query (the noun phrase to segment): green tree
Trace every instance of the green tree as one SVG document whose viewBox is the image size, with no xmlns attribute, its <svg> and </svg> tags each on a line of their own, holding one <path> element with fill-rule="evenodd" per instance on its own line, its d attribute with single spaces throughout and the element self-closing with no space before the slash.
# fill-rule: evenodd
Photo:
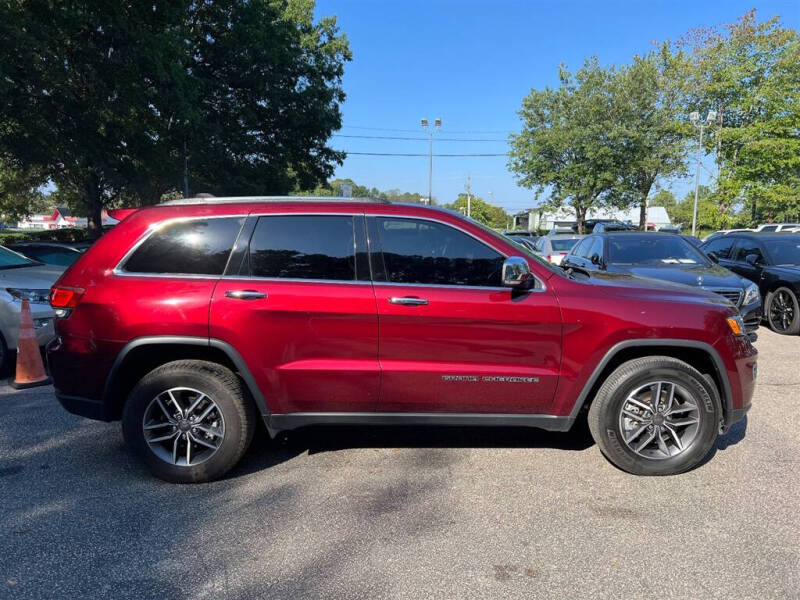
<svg viewBox="0 0 800 600">
<path fill-rule="evenodd" d="M 681 43 L 692 50 L 694 60 L 693 77 L 694 90 L 690 108 L 705 115 L 707 110 L 717 110 L 717 121 L 709 130 L 705 151 L 715 151 L 718 169 L 715 196 L 720 214 L 732 217 L 736 205 L 744 202 L 759 207 L 751 213 L 763 215 L 768 219 L 778 214 L 796 214 L 800 208 L 800 38 L 797 31 L 781 25 L 778 16 L 760 23 L 751 10 L 735 23 L 718 28 L 692 30 Z"/>
<path fill-rule="evenodd" d="M 491 204 L 476 196 L 473 196 L 468 200 L 467 194 L 460 193 L 455 202 L 444 206 L 447 208 L 461 212 L 466 215 L 469 203 L 469 211 L 471 218 L 490 227 L 497 228 L 504 228 L 508 225 L 509 215 L 502 208 Z"/>
<path fill-rule="evenodd" d="M 600 66 L 594 57 L 573 75 L 562 65 L 559 71 L 560 84 L 557 89 L 532 90 L 524 99 L 519 114 L 523 121 L 521 133 L 510 137 L 509 167 L 521 186 L 534 189 L 539 193 L 550 192 L 546 205 L 555 209 L 566 204 L 574 209 L 579 231 L 583 232 L 584 222 L 588 209 L 605 201 L 619 185 L 620 154 L 617 150 L 621 132 L 614 85 L 615 71 Z"/>
<path fill-rule="evenodd" d="M 682 118 L 685 108 L 688 59 L 682 52 L 673 52 L 669 44 L 662 44 L 659 49 L 641 57 L 634 57 L 633 63 L 622 68 L 615 78 L 615 97 L 618 108 L 620 136 L 616 141 L 621 159 L 618 203 L 625 207 L 635 205 L 640 207 L 639 225 L 642 230 L 646 229 L 648 199 L 658 179 L 684 175 L 686 168 L 687 138 L 693 128 Z"/>
<path fill-rule="evenodd" d="M 42 187 L 46 182 L 41 172 L 34 169 L 25 169 L 17 167 L 9 162 L 0 162 L 0 220 L 7 222 L 17 221 L 34 213 L 48 209 L 48 203 L 42 191 Z"/>
<path fill-rule="evenodd" d="M 102 207 L 113 202 L 156 202 L 163 194 L 182 187 L 184 160 L 188 160 L 193 191 L 229 194 L 283 194 L 297 186 L 310 187 L 327 178 L 344 155 L 326 147 L 327 139 L 341 124 L 339 105 L 345 96 L 340 85 L 344 63 L 351 58 L 346 38 L 338 33 L 334 18 L 313 22 L 313 0 L 239 0 L 124 3 L 102 0 L 56 3 L 46 0 L 24 0 L 0 3 L 0 152 L 31 168 L 41 169 L 68 196 L 81 198 L 92 230 L 98 231 Z"/>
<path fill-rule="evenodd" d="M 652 206 L 657 206 L 664 207 L 671 216 L 670 211 L 672 209 L 676 206 L 677 200 L 671 190 L 661 189 L 651 197 L 648 204 Z"/>
</svg>

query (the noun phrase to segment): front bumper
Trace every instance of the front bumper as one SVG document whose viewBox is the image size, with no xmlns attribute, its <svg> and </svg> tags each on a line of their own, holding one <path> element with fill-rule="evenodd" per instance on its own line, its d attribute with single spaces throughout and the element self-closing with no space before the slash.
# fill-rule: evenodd
<svg viewBox="0 0 800 600">
<path fill-rule="evenodd" d="M 760 299 L 745 306 L 740 307 L 739 311 L 745 326 L 745 331 L 748 333 L 753 333 L 758 329 L 763 316 L 763 309 Z"/>
</svg>

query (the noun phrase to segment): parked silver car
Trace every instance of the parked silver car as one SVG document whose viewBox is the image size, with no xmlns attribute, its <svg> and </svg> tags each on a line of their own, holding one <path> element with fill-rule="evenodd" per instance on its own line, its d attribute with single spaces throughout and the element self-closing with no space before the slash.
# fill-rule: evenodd
<svg viewBox="0 0 800 600">
<path fill-rule="evenodd" d="M 559 265 L 564 257 L 572 248 L 577 242 L 585 236 L 574 234 L 550 234 L 536 238 L 534 245 L 534 252 L 545 259 L 554 264 Z"/>
<path fill-rule="evenodd" d="M 54 338 L 54 313 L 49 304 L 49 296 L 50 288 L 65 269 L 46 265 L 23 256 L 4 247 L 0 247 L 0 372 L 7 368 L 10 357 L 10 351 L 16 350 L 19 331 L 21 305 L 24 298 L 29 300 L 39 346 L 43 346 Z"/>
</svg>

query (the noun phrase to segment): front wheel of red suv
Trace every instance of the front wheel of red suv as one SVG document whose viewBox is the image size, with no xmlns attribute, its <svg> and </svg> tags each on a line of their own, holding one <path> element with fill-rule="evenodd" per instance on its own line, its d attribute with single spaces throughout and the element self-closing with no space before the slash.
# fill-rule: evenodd
<svg viewBox="0 0 800 600">
<path fill-rule="evenodd" d="M 170 482 L 180 483 L 203 482 L 221 477 L 237 463 L 251 442 L 254 433 L 256 413 L 239 380 L 230 370 L 214 363 L 195 360 L 183 360 L 168 363 L 156 368 L 141 379 L 131 392 L 124 407 L 122 423 L 124 437 L 129 445 L 143 460 L 155 476 Z"/>
<path fill-rule="evenodd" d="M 709 384 L 701 373 L 686 363 L 672 357 L 656 356 L 632 360 L 621 365 L 604 381 L 589 410 L 588 421 L 592 435 L 603 454 L 616 466 L 630 473 L 640 475 L 668 475 L 682 473 L 696 466 L 709 452 L 717 436 L 720 418 L 720 409 L 708 388 Z"/>
</svg>

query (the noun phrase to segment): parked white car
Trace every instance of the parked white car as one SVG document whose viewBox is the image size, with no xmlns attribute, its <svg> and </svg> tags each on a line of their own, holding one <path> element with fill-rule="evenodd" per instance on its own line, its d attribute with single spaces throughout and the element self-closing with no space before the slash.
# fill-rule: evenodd
<svg viewBox="0 0 800 600">
<path fill-rule="evenodd" d="M 779 232 L 792 231 L 800 228 L 800 223 L 773 223 L 769 224 L 762 224 L 757 227 L 755 231 L 767 233 L 768 232 Z"/>
<path fill-rule="evenodd" d="M 18 340 L 22 299 L 29 299 L 38 345 L 43 346 L 55 337 L 54 326 L 54 313 L 49 303 L 50 289 L 63 271 L 64 267 L 54 267 L 28 258 L 4 247 L 0 247 L 0 371 L 4 371 L 10 358 L 10 353 L 16 350 Z"/>
<path fill-rule="evenodd" d="M 549 234 L 536 238 L 534 245 L 534 253 L 544 258 L 555 265 L 560 265 L 562 260 L 577 242 L 586 236 L 574 234 Z"/>
</svg>

